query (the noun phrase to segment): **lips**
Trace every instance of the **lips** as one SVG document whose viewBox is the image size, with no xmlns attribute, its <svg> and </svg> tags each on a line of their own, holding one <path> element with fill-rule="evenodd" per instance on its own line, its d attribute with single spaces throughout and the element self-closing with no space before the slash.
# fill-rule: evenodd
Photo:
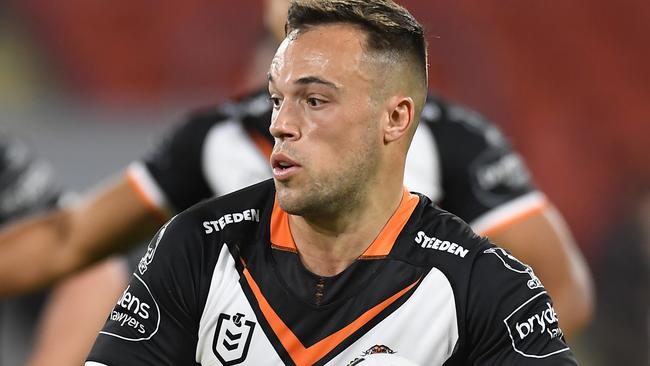
<svg viewBox="0 0 650 366">
<path fill-rule="evenodd" d="M 301 166 L 296 162 L 284 154 L 282 153 L 275 153 L 271 155 L 271 161 L 270 159 L 273 175 L 277 180 L 285 180 L 289 178 L 293 175 L 299 170 Z"/>
</svg>

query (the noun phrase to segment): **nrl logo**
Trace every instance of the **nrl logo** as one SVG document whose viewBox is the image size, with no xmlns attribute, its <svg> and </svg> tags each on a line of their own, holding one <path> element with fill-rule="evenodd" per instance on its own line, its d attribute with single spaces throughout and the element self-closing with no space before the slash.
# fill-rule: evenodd
<svg viewBox="0 0 650 366">
<path fill-rule="evenodd" d="M 238 313 L 233 316 L 227 314 L 221 313 L 218 319 L 214 337 L 212 350 L 215 355 L 224 366 L 236 365 L 241 363 L 246 359 L 256 322 L 244 320 L 245 315 Z"/>
</svg>

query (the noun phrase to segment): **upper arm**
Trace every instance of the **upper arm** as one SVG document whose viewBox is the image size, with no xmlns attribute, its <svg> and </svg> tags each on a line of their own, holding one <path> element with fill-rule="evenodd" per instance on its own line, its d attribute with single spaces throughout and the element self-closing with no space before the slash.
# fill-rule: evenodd
<svg viewBox="0 0 650 366">
<path fill-rule="evenodd" d="M 128 275 L 127 267 L 121 258 L 110 258 L 64 281 L 53 289 L 39 317 L 39 324 L 30 353 L 27 365 L 34 366 L 81 365 L 90 349 L 109 312 L 114 306 L 115 302 L 126 286 Z M 70 322 L 70 314 L 74 313 L 75 322 Z"/>
<path fill-rule="evenodd" d="M 188 227 L 183 227 L 182 218 L 173 218 L 170 222 L 163 226 L 151 241 L 144 256 L 134 271 L 129 284 L 118 300 L 98 337 L 88 357 L 89 361 L 110 365 L 194 365 L 196 344 L 198 333 L 198 320 L 200 316 L 199 296 L 200 248 L 196 245 L 201 242 Z"/>
<path fill-rule="evenodd" d="M 584 261 L 572 237 L 558 212 L 550 204 L 509 223 L 508 225 L 481 233 L 487 236 L 494 242 L 507 249 L 537 270 L 545 266 L 551 266 L 557 270 L 564 268 L 572 268 L 576 271 L 584 267 Z M 555 273 L 559 279 L 565 276 L 561 273 Z M 549 271 L 549 277 L 556 271 Z"/>
<path fill-rule="evenodd" d="M 561 315 L 563 327 L 567 335 L 571 336 L 582 327 L 590 318 L 593 311 L 593 293 L 591 277 L 586 262 L 571 235 L 562 217 L 552 205 L 547 205 L 508 224 L 483 233 L 488 236 L 494 242 L 510 251 L 517 257 L 531 266 L 543 281 L 549 292 L 555 300 L 557 312 Z"/>
<path fill-rule="evenodd" d="M 467 339 L 471 361 L 476 364 L 523 365 L 575 365 L 576 361 L 564 340 L 552 302 L 539 280 L 527 266 L 501 248 L 493 247 L 483 251 L 477 259 L 472 270 L 467 305 Z"/>
</svg>

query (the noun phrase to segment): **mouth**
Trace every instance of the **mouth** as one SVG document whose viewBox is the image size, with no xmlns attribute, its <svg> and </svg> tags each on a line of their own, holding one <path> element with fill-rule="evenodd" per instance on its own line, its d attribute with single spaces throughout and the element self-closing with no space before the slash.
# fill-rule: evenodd
<svg viewBox="0 0 650 366">
<path fill-rule="evenodd" d="M 271 157 L 271 161 L 270 161 L 273 173 L 274 178 L 281 181 L 289 179 L 293 175 L 302 167 L 296 162 L 282 153 L 274 153 Z"/>
</svg>

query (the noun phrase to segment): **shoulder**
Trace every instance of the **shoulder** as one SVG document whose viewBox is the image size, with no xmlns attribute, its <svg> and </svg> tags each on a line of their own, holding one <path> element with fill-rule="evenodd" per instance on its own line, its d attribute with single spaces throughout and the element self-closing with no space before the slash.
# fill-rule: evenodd
<svg viewBox="0 0 650 366">
<path fill-rule="evenodd" d="M 249 94 L 236 97 L 221 104 L 197 108 L 184 117 L 181 122 L 174 126 L 167 137 L 174 136 L 178 136 L 188 138 L 203 138 L 210 129 L 230 121 L 240 123 L 246 125 L 253 125 L 261 123 L 262 120 L 268 125 L 266 118 L 271 109 L 267 94 L 264 90 L 258 90 Z"/>
<path fill-rule="evenodd" d="M 491 122 L 478 113 L 465 107 L 448 102 L 430 95 L 422 114 L 420 133 L 423 137 L 427 132 L 430 136 L 428 141 L 434 146 L 439 169 L 439 178 L 442 191 L 439 204 L 473 224 L 475 220 L 495 208 L 536 190 L 529 171 L 520 154 L 513 147 L 501 131 Z"/>
<path fill-rule="evenodd" d="M 447 101 L 433 95 L 429 95 L 421 116 L 421 126 L 431 132 L 435 138 L 439 153 L 447 169 L 459 164 L 463 167 L 470 165 L 487 165 L 502 160 L 507 156 L 510 160 L 520 159 L 513 151 L 511 143 L 503 133 L 494 123 L 478 112 L 465 106 Z M 524 164 L 512 161 L 506 164 L 511 166 Z"/>
<path fill-rule="evenodd" d="M 472 287 L 482 289 L 495 287 L 485 291 L 486 297 L 498 287 L 502 288 L 505 284 L 517 287 L 522 285 L 536 294 L 544 289 L 540 281 L 535 275 L 531 267 L 515 258 L 506 250 L 495 245 L 487 238 L 475 233 L 467 223 L 455 215 L 436 206 L 425 196 L 420 195 L 420 202 L 400 236 L 394 253 L 395 257 L 419 266 L 436 267 L 464 288 Z"/>
<path fill-rule="evenodd" d="M 449 277 L 464 277 L 477 255 L 490 246 L 489 241 L 473 232 L 469 225 L 458 217 L 436 206 L 430 199 L 423 195 L 419 195 L 420 200 L 409 221 L 398 239 L 398 245 L 393 254 L 400 259 L 419 266 L 435 267 L 439 269 Z"/>
<path fill-rule="evenodd" d="M 437 96 L 429 94 L 421 115 L 421 119 L 424 125 L 436 131 L 440 131 L 458 135 L 471 136 L 482 139 L 492 145 L 496 145 L 507 144 L 507 141 L 499 129 L 488 119 L 480 113 L 463 105 L 451 102 Z"/>
<path fill-rule="evenodd" d="M 164 261 L 167 265 L 161 266 L 170 268 L 185 267 L 189 263 L 199 263 L 211 268 L 226 243 L 239 242 L 245 238 L 253 238 L 259 233 L 261 226 L 261 217 L 272 208 L 274 197 L 274 189 L 272 180 L 268 180 L 221 197 L 215 198 L 198 203 L 176 215 L 160 228 L 148 245 L 146 253 L 140 261 L 138 269 L 141 275 L 147 270 L 155 255 L 158 261 Z M 179 260 L 184 257 L 188 260 Z"/>
<path fill-rule="evenodd" d="M 496 152 L 510 151 L 512 148 L 510 143 L 503 133 L 494 123 L 478 112 L 465 106 L 447 101 L 436 96 L 429 95 L 421 115 L 421 128 L 430 130 L 436 140 L 436 144 L 443 162 L 450 159 L 455 162 L 472 161 L 476 159 L 478 155 L 489 155 L 482 158 L 489 158 L 493 155 L 500 155 Z"/>
<path fill-rule="evenodd" d="M 227 121 L 235 121 L 242 124 L 247 128 L 258 129 L 262 129 L 263 132 L 267 130 L 272 108 L 267 91 L 263 89 L 259 89 L 247 94 L 238 96 L 218 106 L 201 109 L 196 110 L 188 119 L 188 123 L 211 123 L 212 125 Z"/>
<path fill-rule="evenodd" d="M 466 335 L 463 347 L 473 360 L 488 358 L 509 360 L 503 364 L 576 364 L 572 354 L 565 341 L 552 300 L 531 267 L 520 261 L 506 250 L 498 247 L 492 247 L 483 250 L 476 259 L 472 272 L 467 296 Z"/>
<path fill-rule="evenodd" d="M 204 237 L 222 237 L 226 235 L 249 234 L 252 229 L 260 226 L 260 216 L 271 212 L 275 195 L 273 180 L 267 180 L 225 195 L 206 200 L 195 205 L 178 215 L 175 220 L 180 227 L 191 226 L 195 231 L 198 227 Z"/>
<path fill-rule="evenodd" d="M 464 221 L 454 215 L 435 206 L 425 197 L 421 197 L 421 201 L 398 240 L 393 259 L 404 261 L 428 271 L 442 272 L 453 293 L 460 330 L 460 339 L 457 357 L 471 360 L 488 359 L 500 364 L 519 364 L 516 362 L 531 362 L 540 359 L 570 361 L 572 356 L 565 343 L 551 299 L 531 267 L 514 257 L 506 250 L 496 246 L 487 239 L 474 233 Z"/>
</svg>

